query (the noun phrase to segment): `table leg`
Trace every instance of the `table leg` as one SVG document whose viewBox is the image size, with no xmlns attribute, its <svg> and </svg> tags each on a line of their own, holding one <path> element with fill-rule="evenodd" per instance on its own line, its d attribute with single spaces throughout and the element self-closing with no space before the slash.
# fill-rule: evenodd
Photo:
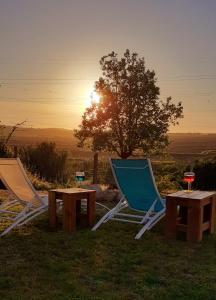
<svg viewBox="0 0 216 300">
<path fill-rule="evenodd" d="M 175 239 L 176 237 L 176 231 L 177 213 L 177 207 L 175 201 L 176 200 L 170 199 L 166 199 L 166 237 L 170 239 Z"/>
<path fill-rule="evenodd" d="M 203 206 L 196 206 L 188 208 L 188 221 L 187 236 L 187 240 L 190 241 L 201 241 L 202 239 L 203 234 L 202 230 L 203 216 Z"/>
<path fill-rule="evenodd" d="M 49 191 L 48 194 L 48 203 L 49 219 L 49 224 L 50 228 L 55 228 L 56 226 L 57 221 L 56 210 L 56 193 L 53 191 Z"/>
<path fill-rule="evenodd" d="M 63 197 L 63 230 L 70 233 L 76 230 L 76 195 L 74 194 L 68 195 L 70 194 L 64 194 Z"/>
<path fill-rule="evenodd" d="M 216 197 L 212 197 L 211 201 L 210 216 L 210 233 L 212 234 L 214 232 L 215 222 L 215 213 L 216 207 L 215 200 L 216 202 Z"/>
<path fill-rule="evenodd" d="M 76 218 L 79 222 L 81 218 L 81 200 L 77 200 L 76 203 Z"/>
<path fill-rule="evenodd" d="M 87 203 L 87 218 L 88 224 L 89 226 L 93 226 L 94 225 L 95 217 L 95 194 L 97 193 L 92 192 L 88 194 Z"/>
</svg>

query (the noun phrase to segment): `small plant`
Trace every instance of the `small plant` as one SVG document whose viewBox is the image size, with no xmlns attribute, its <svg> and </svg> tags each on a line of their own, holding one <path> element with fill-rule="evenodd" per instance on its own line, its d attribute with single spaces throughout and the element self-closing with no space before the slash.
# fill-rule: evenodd
<svg viewBox="0 0 216 300">
<path fill-rule="evenodd" d="M 41 179 L 36 175 L 34 175 L 29 172 L 28 173 L 28 177 L 30 178 L 31 182 L 36 190 L 41 190 L 43 191 L 48 190 L 52 187 L 51 184 L 43 179 Z"/>
</svg>

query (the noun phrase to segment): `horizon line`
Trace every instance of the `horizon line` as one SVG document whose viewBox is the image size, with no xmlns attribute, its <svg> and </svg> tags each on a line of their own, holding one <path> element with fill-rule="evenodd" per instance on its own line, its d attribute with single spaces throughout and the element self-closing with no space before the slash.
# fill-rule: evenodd
<svg viewBox="0 0 216 300">
<path fill-rule="evenodd" d="M 57 127 L 39 127 L 31 126 L 27 127 L 21 126 L 22 127 L 18 127 L 18 129 L 34 129 L 43 130 L 47 129 L 47 130 L 51 129 L 56 130 L 63 130 L 72 131 L 78 127 L 71 128 Z M 188 131 L 186 132 L 187 131 L 183 132 L 185 131 L 179 132 L 174 132 L 170 131 L 172 132 L 168 132 L 168 134 L 216 134 L 216 132 L 190 132 Z M 0 126 L 12 127 L 15 125 L 1 124 L 0 122 Z"/>
</svg>

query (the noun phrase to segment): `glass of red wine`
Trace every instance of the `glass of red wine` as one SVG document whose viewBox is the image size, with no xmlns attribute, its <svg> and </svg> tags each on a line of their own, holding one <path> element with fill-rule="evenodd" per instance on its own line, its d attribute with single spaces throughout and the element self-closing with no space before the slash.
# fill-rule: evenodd
<svg viewBox="0 0 216 300">
<path fill-rule="evenodd" d="M 183 181 L 187 183 L 188 185 L 188 189 L 187 191 L 189 192 L 193 190 L 191 190 L 192 182 L 194 182 L 195 178 L 195 173 L 193 172 L 185 172 L 184 175 Z"/>
</svg>

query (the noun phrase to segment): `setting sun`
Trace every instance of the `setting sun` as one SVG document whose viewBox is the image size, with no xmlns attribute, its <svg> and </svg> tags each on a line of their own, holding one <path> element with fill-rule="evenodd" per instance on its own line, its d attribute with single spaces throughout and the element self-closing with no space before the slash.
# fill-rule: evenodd
<svg viewBox="0 0 216 300">
<path fill-rule="evenodd" d="M 100 95 L 94 91 L 90 93 L 87 98 L 86 102 L 87 106 L 89 106 L 93 103 L 99 103 L 100 99 Z"/>
</svg>

